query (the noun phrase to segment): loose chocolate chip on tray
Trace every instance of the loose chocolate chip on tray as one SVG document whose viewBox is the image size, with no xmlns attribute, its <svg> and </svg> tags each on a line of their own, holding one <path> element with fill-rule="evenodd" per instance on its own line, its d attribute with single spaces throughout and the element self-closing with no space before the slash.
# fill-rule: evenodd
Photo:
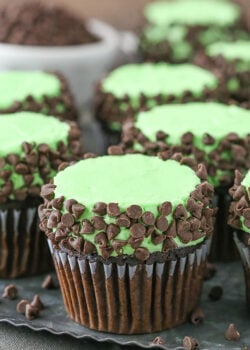
<svg viewBox="0 0 250 350">
<path fill-rule="evenodd" d="M 16 310 L 18 313 L 25 314 L 26 305 L 30 303 L 30 301 L 26 299 L 23 299 L 17 304 L 16 309 Z"/>
<path fill-rule="evenodd" d="M 31 303 L 30 304 L 30 305 L 39 309 L 40 310 L 44 309 L 44 305 L 40 298 L 41 297 L 37 294 L 36 294 L 33 299 Z"/>
<path fill-rule="evenodd" d="M 162 337 L 160 336 L 156 336 L 158 337 L 155 337 L 151 343 L 152 344 L 156 344 L 163 345 L 164 343 L 164 341 Z"/>
<path fill-rule="evenodd" d="M 209 262 L 208 263 L 207 261 L 204 275 L 204 279 L 207 280 L 211 279 L 215 275 L 217 270 L 214 264 L 213 264 Z"/>
<path fill-rule="evenodd" d="M 47 275 L 44 280 L 42 284 L 42 288 L 47 289 L 56 289 L 57 287 L 57 286 L 52 276 L 51 275 Z"/>
<path fill-rule="evenodd" d="M 38 317 L 39 317 L 39 312 L 40 312 L 39 308 L 31 305 L 32 304 L 27 304 L 25 307 L 25 316 L 28 320 L 32 320 Z"/>
<path fill-rule="evenodd" d="M 236 341 L 240 339 L 240 334 L 235 325 L 236 324 L 230 323 L 225 333 L 225 338 L 230 341 Z"/>
<path fill-rule="evenodd" d="M 203 311 L 200 307 L 195 308 L 191 314 L 190 320 L 192 324 L 197 325 L 202 323 L 205 317 L 205 313 Z"/>
<path fill-rule="evenodd" d="M 2 297 L 5 298 L 12 300 L 16 299 L 18 295 L 18 290 L 16 286 L 12 284 L 9 285 L 5 287 L 3 292 Z"/>
<path fill-rule="evenodd" d="M 208 295 L 209 297 L 212 301 L 216 301 L 220 300 L 223 294 L 223 290 L 221 286 L 213 286 L 210 291 Z"/>
<path fill-rule="evenodd" d="M 183 347 L 184 347 L 188 350 L 200 350 L 200 346 L 198 340 L 194 338 L 189 336 L 185 336 L 183 339 Z"/>
</svg>

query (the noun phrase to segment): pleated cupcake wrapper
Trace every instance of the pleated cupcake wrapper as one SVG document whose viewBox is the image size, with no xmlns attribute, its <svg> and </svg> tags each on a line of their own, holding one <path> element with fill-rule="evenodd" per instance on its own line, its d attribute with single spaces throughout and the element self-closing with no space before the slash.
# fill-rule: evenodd
<svg viewBox="0 0 250 350">
<path fill-rule="evenodd" d="M 105 264 L 97 259 L 93 261 L 72 255 L 60 250 L 53 249 L 51 242 L 49 241 L 50 247 L 62 292 L 64 302 L 68 315 L 75 321 L 89 328 L 101 331 L 124 334 L 149 333 L 171 328 L 186 321 L 192 310 L 198 305 L 201 292 L 209 242 L 205 243 L 193 252 L 175 260 L 163 262 L 155 262 L 151 264 L 144 264 L 130 265 L 126 262 L 123 266 L 116 263 Z"/>
<path fill-rule="evenodd" d="M 0 210 L 0 278 L 14 278 L 24 276 L 29 276 L 43 273 L 49 271 L 53 267 L 45 235 L 40 231 L 38 218 L 37 207 L 24 208 L 12 208 Z"/>
<path fill-rule="evenodd" d="M 209 253 L 209 258 L 214 261 L 230 261 L 234 260 L 239 259 L 239 256 L 233 240 L 233 229 L 227 224 L 228 218 L 229 207 L 231 202 L 231 199 L 226 189 L 224 189 L 214 195 L 213 204 L 214 207 L 218 207 L 219 209 L 216 216 L 215 228 L 211 245 Z"/>
<path fill-rule="evenodd" d="M 250 309 L 250 247 L 245 245 L 239 238 L 237 232 L 234 232 L 234 240 L 240 255 L 243 266 L 245 278 L 246 286 L 246 297 L 247 303 Z"/>
</svg>

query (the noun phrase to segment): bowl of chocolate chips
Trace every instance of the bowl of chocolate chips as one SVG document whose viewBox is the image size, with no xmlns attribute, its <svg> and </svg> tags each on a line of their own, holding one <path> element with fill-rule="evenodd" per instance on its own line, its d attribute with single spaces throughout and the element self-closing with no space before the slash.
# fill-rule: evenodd
<svg viewBox="0 0 250 350">
<path fill-rule="evenodd" d="M 76 99 L 78 107 L 82 107 L 86 103 L 90 101 L 94 83 L 108 70 L 112 68 L 117 62 L 121 54 L 119 43 L 119 33 L 109 25 L 101 21 L 94 19 L 88 19 L 84 20 L 62 7 L 46 5 L 39 2 L 24 3 L 22 2 L 12 2 L 0 8 L 0 70 L 38 70 L 59 71 L 68 79 Z"/>
</svg>

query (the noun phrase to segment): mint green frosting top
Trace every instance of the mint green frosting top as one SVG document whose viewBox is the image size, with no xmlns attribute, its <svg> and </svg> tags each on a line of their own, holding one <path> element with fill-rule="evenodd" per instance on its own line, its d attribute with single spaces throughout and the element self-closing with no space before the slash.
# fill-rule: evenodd
<svg viewBox="0 0 250 350">
<path fill-rule="evenodd" d="M 40 71 L 4 71 L 0 73 L 0 109 L 8 109 L 16 101 L 22 102 L 26 99 L 28 95 L 32 95 L 32 96 L 36 101 L 41 102 L 44 95 L 51 97 L 55 97 L 60 95 L 61 89 L 61 84 L 59 78 L 55 75 Z"/>
<path fill-rule="evenodd" d="M 104 92 L 111 93 L 118 98 L 123 98 L 127 93 L 135 106 L 138 103 L 141 92 L 148 97 L 154 97 L 160 94 L 164 95 L 168 95 L 172 94 L 181 97 L 186 90 L 191 91 L 196 96 L 200 96 L 205 86 L 211 89 L 215 89 L 218 84 L 217 78 L 211 73 L 197 66 L 186 64 L 173 65 L 165 63 L 146 63 L 142 64 L 130 64 L 119 67 L 108 75 L 102 82 L 102 88 Z"/>
<path fill-rule="evenodd" d="M 240 15 L 240 10 L 238 6 L 230 2 L 215 0 L 177 0 L 172 2 L 164 1 L 158 1 L 151 3 L 145 7 L 144 14 L 145 18 L 152 24 L 160 26 L 167 26 L 172 24 L 197 25 L 210 26 L 208 25 L 225 26 L 231 26 L 237 21 Z"/>
<path fill-rule="evenodd" d="M 189 103 L 181 105 L 170 105 L 158 106 L 149 111 L 139 113 L 134 125 L 138 128 L 152 141 L 156 141 L 156 133 L 160 130 L 166 132 L 169 136 L 166 141 L 172 145 L 176 145 L 181 144 L 181 137 L 184 133 L 189 132 L 193 133 L 194 137 L 193 143 L 198 148 L 204 151 L 208 154 L 213 150 L 217 148 L 218 144 L 223 140 L 228 133 L 235 132 L 242 138 L 246 137 L 250 129 L 250 111 L 233 105 L 225 105 L 213 102 L 209 103 L 198 102 L 194 103 Z M 207 133 L 214 137 L 216 141 L 213 145 L 204 145 L 203 140 L 203 136 Z M 210 179 L 211 183 L 218 186 L 218 181 L 216 177 Z"/>
<path fill-rule="evenodd" d="M 42 114 L 31 112 L 19 112 L 17 113 L 0 115 L 0 156 L 3 157 L 13 153 L 21 155 L 22 151 L 22 143 L 24 142 L 40 144 L 44 143 L 48 144 L 51 148 L 56 149 L 58 141 L 64 141 L 66 144 L 70 128 L 69 124 L 60 121 L 56 118 L 46 116 Z"/>
<path fill-rule="evenodd" d="M 239 41 L 227 42 L 221 42 L 221 41 L 214 43 L 207 47 L 207 54 L 210 56 L 215 56 L 222 55 L 226 60 L 231 61 L 237 60 L 238 62 L 239 69 L 244 69 L 244 67 L 250 69 L 250 41 L 249 41 L 237 40 Z"/>
<path fill-rule="evenodd" d="M 154 215 L 158 215 L 158 206 L 165 201 L 169 201 L 173 204 L 173 209 L 179 204 L 185 205 L 191 193 L 200 182 L 200 180 L 192 169 L 173 160 L 164 161 L 159 158 L 136 154 L 138 155 L 112 156 L 104 156 L 81 161 L 59 173 L 54 177 L 55 191 L 55 197 L 65 196 L 65 200 L 73 198 L 86 207 L 82 218 L 90 219 L 95 213 L 91 211 L 97 202 L 114 203 L 118 203 L 122 212 L 132 204 L 140 205 L 143 211 L 152 211 Z M 148 248 L 150 252 L 158 251 L 162 251 L 162 244 L 154 245 L 150 237 L 145 237 L 141 246 Z M 130 232 L 128 228 L 122 228 L 116 239 L 126 240 L 130 237 Z M 84 234 L 83 238 L 91 242 L 96 245 L 94 239 L 98 231 L 96 231 L 92 234 Z M 128 243 L 123 251 L 126 254 L 131 254 L 135 251 Z M 115 223 L 115 219 L 110 218 L 107 214 L 104 218 L 107 224 Z M 185 246 L 178 237 L 174 239 L 178 246 Z M 192 241 L 185 245 L 196 245 L 198 241 Z M 171 222 L 172 215 L 167 219 Z"/>
</svg>

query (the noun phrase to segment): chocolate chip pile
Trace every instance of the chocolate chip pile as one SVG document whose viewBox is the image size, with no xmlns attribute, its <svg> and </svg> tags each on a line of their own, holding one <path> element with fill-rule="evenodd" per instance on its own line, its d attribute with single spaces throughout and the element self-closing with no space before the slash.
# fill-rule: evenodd
<svg viewBox="0 0 250 350">
<path fill-rule="evenodd" d="M 88 31 L 84 23 L 81 19 L 76 17 L 65 9 L 58 7 L 45 5 L 39 2 L 26 3 L 16 2 L 0 7 L 0 42 L 7 43 L 25 45 L 52 46 L 58 46 L 77 45 L 91 43 L 98 40 L 95 36 Z"/>
</svg>

